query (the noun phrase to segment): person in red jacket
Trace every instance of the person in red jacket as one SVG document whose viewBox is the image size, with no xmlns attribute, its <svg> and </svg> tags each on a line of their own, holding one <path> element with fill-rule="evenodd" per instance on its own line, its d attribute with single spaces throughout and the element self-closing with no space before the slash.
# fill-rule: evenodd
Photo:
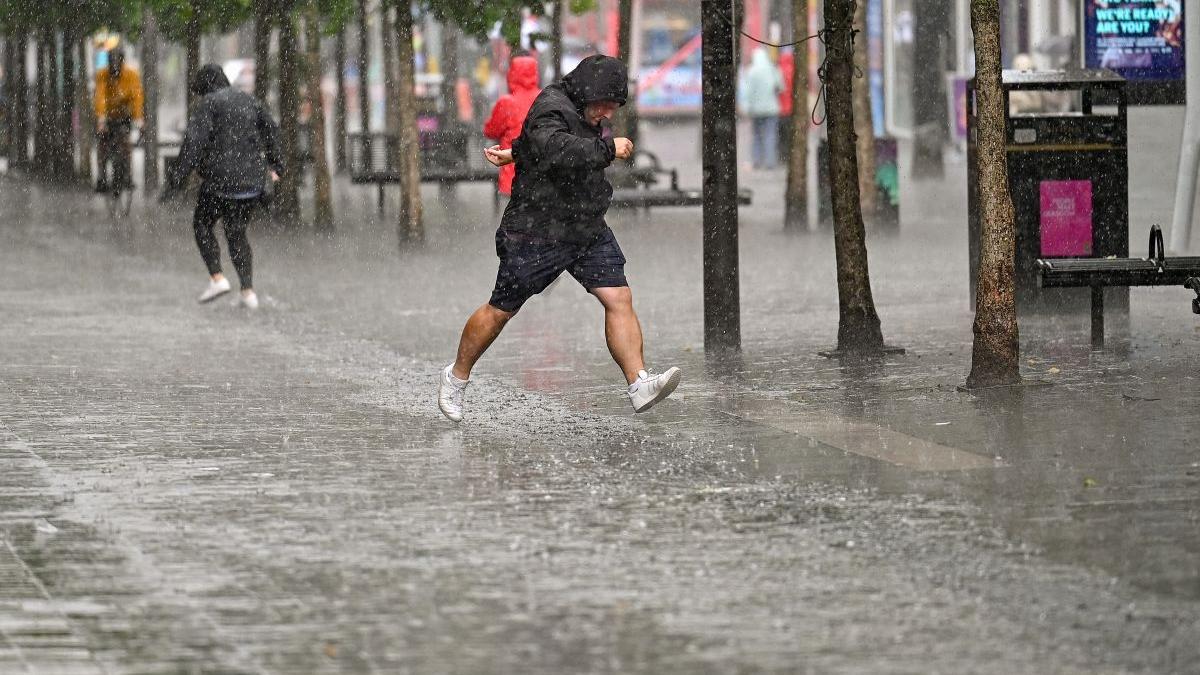
<svg viewBox="0 0 1200 675">
<path fill-rule="evenodd" d="M 519 55 L 511 60 L 507 77 L 509 93 L 499 98 L 483 128 L 484 135 L 498 141 L 501 149 L 510 149 L 514 140 L 519 135 L 526 116 L 533 102 L 540 93 L 538 78 L 538 62 L 533 56 Z M 511 195 L 511 188 L 515 173 L 515 164 L 508 164 L 500 168 L 498 184 L 500 194 Z"/>
</svg>

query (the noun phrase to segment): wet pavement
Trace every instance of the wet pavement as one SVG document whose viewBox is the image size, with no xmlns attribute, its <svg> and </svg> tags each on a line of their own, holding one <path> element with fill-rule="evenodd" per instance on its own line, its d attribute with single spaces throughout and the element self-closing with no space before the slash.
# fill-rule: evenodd
<svg viewBox="0 0 1200 675">
<path fill-rule="evenodd" d="M 488 186 L 464 185 L 443 200 L 427 187 L 429 244 L 397 253 L 392 215 L 376 217 L 372 189 L 340 185 L 337 234 L 252 232 L 262 311 L 193 304 L 204 278 L 186 213 L 138 204 L 133 221 L 114 228 L 97 199 L 0 178 L 0 673 L 224 673 L 1189 673 L 1200 663 L 1200 421 L 1200 326 L 1182 289 L 1134 289 L 1128 335 L 1104 353 L 1089 350 L 1086 316 L 1028 320 L 1021 325 L 1027 386 L 975 395 L 958 391 L 969 367 L 970 335 L 962 167 L 949 165 L 949 180 L 908 190 L 900 233 L 870 235 L 872 279 L 886 337 L 909 351 L 870 365 L 845 365 L 816 356 L 835 338 L 837 305 L 830 233 L 784 234 L 778 227 L 781 173 L 745 172 L 757 203 L 742 212 L 743 354 L 735 362 L 707 362 L 702 351 L 699 209 L 617 213 L 610 219 L 626 252 L 651 366 L 683 366 L 686 378 L 675 398 L 635 418 L 604 346 L 599 306 L 568 279 L 525 308 L 478 368 L 463 425 L 448 424 L 437 411 L 432 387 L 468 312 L 486 299 L 495 270 Z M 1134 165 L 1132 251 L 1140 251 L 1144 219 L 1166 220 L 1171 196 Z M 692 130 L 655 129 L 661 148 L 689 147 Z M 698 156 L 663 154 L 698 186 Z"/>
</svg>

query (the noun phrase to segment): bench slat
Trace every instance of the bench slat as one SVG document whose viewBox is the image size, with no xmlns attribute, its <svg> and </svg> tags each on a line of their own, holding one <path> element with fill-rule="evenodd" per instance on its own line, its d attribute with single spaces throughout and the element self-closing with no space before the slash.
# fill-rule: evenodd
<svg viewBox="0 0 1200 675">
<path fill-rule="evenodd" d="M 703 202 L 703 193 L 699 190 L 643 189 L 634 189 L 617 189 L 613 190 L 612 205 L 616 207 L 692 206 L 701 206 Z M 747 205 L 751 203 L 752 194 L 749 190 L 739 190 L 738 201 L 740 205 Z"/>
<path fill-rule="evenodd" d="M 1161 270 L 1155 261 L 1133 258 L 1090 258 L 1044 259 L 1037 261 L 1040 286 L 1045 287 L 1129 286 L 1182 285 L 1188 278 L 1200 275 L 1200 257 L 1175 257 L 1163 259 Z"/>
</svg>

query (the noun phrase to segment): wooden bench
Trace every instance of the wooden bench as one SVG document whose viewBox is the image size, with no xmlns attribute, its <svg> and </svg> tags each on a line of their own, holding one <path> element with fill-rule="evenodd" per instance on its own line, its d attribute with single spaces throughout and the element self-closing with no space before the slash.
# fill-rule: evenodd
<svg viewBox="0 0 1200 675">
<path fill-rule="evenodd" d="M 704 193 L 700 189 L 686 190 L 679 188 L 677 169 L 665 169 L 656 154 L 643 150 L 636 150 L 631 168 L 625 169 L 634 176 L 633 186 L 613 180 L 614 188 L 612 206 L 619 207 L 641 207 L 647 210 L 654 207 L 702 206 Z M 749 205 L 752 199 L 752 191 L 743 188 L 739 190 L 738 201 L 739 205 Z M 660 176 L 669 176 L 668 187 L 656 187 Z"/>
<path fill-rule="evenodd" d="M 1094 349 L 1102 349 L 1104 344 L 1104 288 L 1110 286 L 1182 286 L 1197 293 L 1197 298 L 1192 300 L 1192 311 L 1200 315 L 1200 257 L 1166 257 L 1161 229 L 1156 225 L 1151 228 L 1149 242 L 1149 254 L 1147 258 L 1066 258 L 1040 259 L 1036 261 L 1040 287 L 1089 287 L 1091 291 L 1091 344 Z"/>
<path fill-rule="evenodd" d="M 631 164 L 616 164 L 608 170 L 608 178 L 615 185 L 612 202 L 613 207 L 629 207 L 700 206 L 703 201 L 702 190 L 684 190 L 679 187 L 677 170 L 664 168 L 656 155 L 644 150 L 637 150 Z M 421 134 L 421 181 L 450 185 L 460 182 L 483 181 L 496 182 L 499 172 L 483 157 L 483 149 L 490 144 L 482 135 L 466 133 L 459 129 Z M 378 188 L 378 206 L 381 214 L 384 210 L 384 185 L 400 181 L 399 171 L 394 164 L 396 136 L 388 133 L 348 134 L 349 166 L 352 184 L 375 184 Z M 739 205 L 751 204 L 752 192 L 743 188 L 739 193 Z M 493 199 L 494 209 L 499 207 L 500 195 L 496 192 Z M 667 187 L 657 187 L 663 176 L 668 178 Z"/>
<path fill-rule="evenodd" d="M 420 170 L 422 182 L 434 182 L 444 185 L 452 185 L 459 182 L 497 182 L 499 172 L 482 156 L 485 140 L 480 134 L 477 138 L 461 130 L 448 130 L 422 134 L 420 138 Z M 400 173 L 395 161 L 398 137 L 389 133 L 350 133 L 348 137 L 348 160 L 351 182 L 357 184 L 375 184 L 378 189 L 378 206 L 380 214 L 384 213 L 384 185 L 400 182 Z M 497 192 L 493 203 L 498 205 L 499 197 Z"/>
</svg>

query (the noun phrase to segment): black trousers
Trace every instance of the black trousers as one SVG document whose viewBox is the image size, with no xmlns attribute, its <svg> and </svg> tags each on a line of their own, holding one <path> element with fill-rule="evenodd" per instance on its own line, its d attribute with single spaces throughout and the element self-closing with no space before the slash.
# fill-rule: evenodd
<svg viewBox="0 0 1200 675">
<path fill-rule="evenodd" d="M 111 120 L 107 125 L 105 131 L 98 136 L 97 155 L 100 183 L 107 184 L 111 181 L 123 187 L 132 187 L 130 134 L 132 130 L 132 120 Z M 112 169 L 110 174 L 107 164 L 112 161 Z"/>
<path fill-rule="evenodd" d="M 252 199 L 235 200 L 201 192 L 193 218 L 194 234 L 202 257 L 211 275 L 222 272 L 219 245 L 214 234 L 214 228 L 218 220 L 222 222 L 231 257 L 243 289 L 252 288 L 252 252 L 246 231 L 256 200 Z"/>
</svg>

